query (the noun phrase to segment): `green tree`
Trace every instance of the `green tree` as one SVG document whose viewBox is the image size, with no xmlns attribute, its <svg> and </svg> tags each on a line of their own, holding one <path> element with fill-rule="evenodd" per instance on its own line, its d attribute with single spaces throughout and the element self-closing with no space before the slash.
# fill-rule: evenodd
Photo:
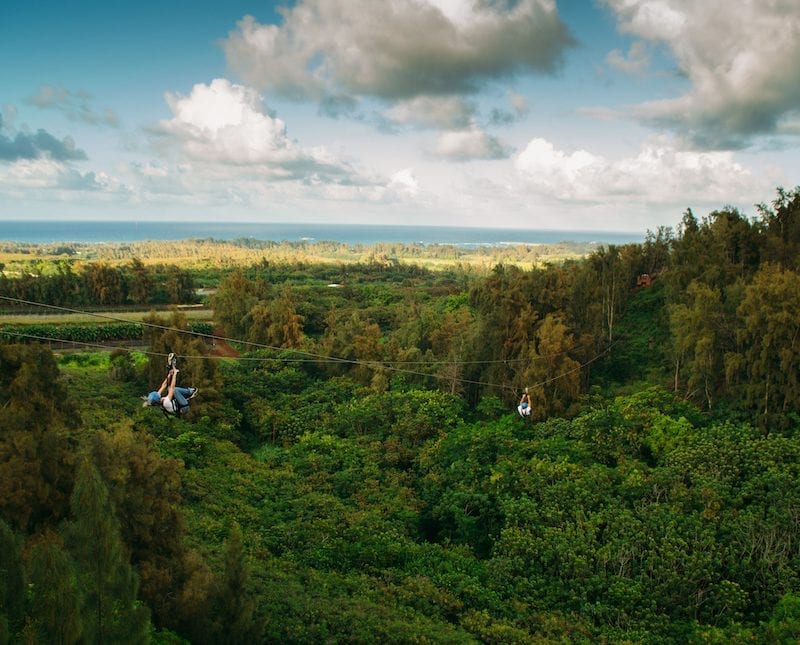
<svg viewBox="0 0 800 645">
<path fill-rule="evenodd" d="M 720 293 L 700 281 L 693 281 L 689 286 L 687 292 L 688 304 L 675 304 L 670 307 L 670 329 L 672 337 L 675 369 L 674 378 L 674 389 L 678 391 L 680 376 L 686 375 L 686 396 L 693 397 L 699 389 L 707 407 L 711 408 L 722 383 L 724 351 L 723 335 L 726 328 L 725 319 Z"/>
<path fill-rule="evenodd" d="M 629 248 L 610 245 L 606 248 L 601 248 L 590 256 L 589 261 L 595 272 L 600 295 L 601 308 L 603 317 L 604 334 L 608 342 L 612 342 L 614 338 L 614 329 L 617 318 L 623 308 L 632 280 L 632 274 L 636 274 L 635 267 L 631 267 Z"/>
<path fill-rule="evenodd" d="M 7 643 L 10 639 L 10 635 L 20 629 L 24 613 L 24 594 L 25 586 L 24 573 L 20 556 L 20 546 L 19 541 L 6 522 L 0 519 L 0 642 Z"/>
<path fill-rule="evenodd" d="M 59 377 L 59 372 L 51 351 L 39 346 L 0 345 L 0 515 L 17 528 L 23 530 L 40 523 L 56 521 L 66 514 L 73 476 L 73 453 L 70 444 L 71 430 L 79 419 L 74 407 Z"/>
<path fill-rule="evenodd" d="M 169 298 L 169 302 L 173 304 L 191 303 L 195 302 L 196 297 L 194 280 L 191 273 L 180 268 L 174 265 L 167 266 L 167 274 L 165 286 Z"/>
<path fill-rule="evenodd" d="M 764 232 L 765 238 L 763 260 L 767 262 L 776 263 L 784 269 L 800 270 L 800 186 L 791 191 L 786 192 L 783 188 L 779 188 L 775 199 L 770 207 L 762 203 L 758 207 L 761 216 L 760 224 Z"/>
<path fill-rule="evenodd" d="M 79 465 L 70 505 L 73 519 L 66 528 L 66 541 L 76 563 L 79 583 L 83 593 L 82 619 L 84 636 L 88 642 L 147 643 L 150 626 L 148 611 L 137 599 L 138 583 L 136 574 L 129 562 L 122 543 L 119 526 L 107 489 L 95 467 L 87 459 Z"/>
<path fill-rule="evenodd" d="M 730 358 L 728 366 L 732 372 L 735 368 L 745 373 L 743 388 L 747 404 L 756 408 L 758 425 L 767 432 L 774 425 L 782 429 L 790 423 L 790 415 L 800 404 L 800 294 L 800 275 L 790 270 L 783 270 L 776 265 L 766 264 L 755 276 L 745 290 L 743 299 L 737 311 L 741 322 L 740 339 L 743 344 L 743 355 Z"/>
<path fill-rule="evenodd" d="M 30 613 L 34 630 L 42 642 L 64 645 L 78 642 L 82 634 L 81 607 L 81 592 L 79 588 L 75 569 L 69 557 L 54 534 L 47 533 L 36 541 L 30 552 L 28 563 L 28 576 L 30 587 Z"/>
<path fill-rule="evenodd" d="M 277 297 L 268 302 L 260 301 L 253 306 L 246 318 L 246 325 L 249 330 L 247 340 L 253 343 L 265 344 L 277 347 L 292 348 L 301 346 L 304 340 L 303 327 L 303 317 L 297 311 L 293 295 L 290 287 L 284 286 Z"/>
<path fill-rule="evenodd" d="M 130 275 L 130 288 L 129 288 L 131 300 L 136 304 L 143 304 L 149 302 L 152 297 L 154 282 L 150 272 L 140 259 L 132 258 L 129 269 Z"/>
<path fill-rule="evenodd" d="M 278 297 L 274 302 L 275 309 L 274 317 L 280 328 L 281 336 L 281 347 L 293 348 L 301 346 L 304 340 L 303 327 L 303 317 L 298 313 L 294 294 L 289 286 L 282 288 Z"/>
<path fill-rule="evenodd" d="M 251 574 L 244 549 L 241 528 L 234 522 L 229 532 L 224 549 L 224 575 L 217 588 L 215 614 L 219 632 L 216 642 L 234 644 L 259 642 L 263 631 L 255 615 L 256 603 L 249 586 Z"/>
<path fill-rule="evenodd" d="M 376 368 L 368 364 L 374 361 L 381 361 L 382 353 L 380 345 L 381 333 L 379 326 L 363 318 L 357 310 L 350 312 L 331 311 L 326 318 L 326 330 L 320 342 L 321 353 L 340 360 L 329 363 L 328 370 L 333 373 L 342 373 L 351 370 L 354 377 L 363 383 L 369 383 L 376 373 Z"/>
<path fill-rule="evenodd" d="M 99 433 L 92 437 L 91 446 L 93 459 L 104 481 L 108 481 L 109 497 L 118 517 L 121 537 L 130 554 L 130 560 L 139 573 L 141 597 L 145 600 L 160 624 L 173 624 L 174 598 L 187 574 L 184 518 L 181 509 L 181 483 L 182 465 L 179 461 L 162 457 L 153 447 L 154 439 L 148 434 L 134 434 L 128 422 L 123 422 L 106 433 Z"/>
<path fill-rule="evenodd" d="M 236 338 L 245 338 L 248 332 L 247 323 L 247 317 L 253 307 L 263 295 L 259 284 L 247 278 L 243 271 L 236 270 L 222 279 L 217 290 L 209 299 L 214 312 L 215 319 L 221 324 L 227 335 Z"/>
<path fill-rule="evenodd" d="M 460 307 L 454 311 L 447 311 L 440 318 L 436 327 L 430 335 L 432 349 L 436 358 L 442 361 L 436 374 L 451 394 L 461 394 L 464 389 L 465 369 L 466 363 L 474 350 L 474 345 L 476 341 L 474 321 L 471 313 L 467 307 Z"/>
<path fill-rule="evenodd" d="M 562 414 L 570 410 L 570 406 L 576 401 L 580 393 L 581 372 L 579 362 L 570 357 L 575 345 L 574 338 L 564 322 L 563 316 L 549 313 L 537 328 L 535 339 L 531 344 L 527 359 L 527 365 L 522 373 L 522 387 L 528 387 L 531 401 L 531 414 L 534 419 L 542 419 L 552 414 Z"/>
<path fill-rule="evenodd" d="M 121 304 L 126 300 L 127 292 L 125 277 L 121 270 L 103 262 L 93 262 L 87 266 L 84 272 L 85 287 L 92 304 L 111 305 Z"/>
<path fill-rule="evenodd" d="M 800 593 L 787 593 L 777 604 L 766 626 L 766 637 L 768 643 L 795 643 L 800 641 Z"/>
</svg>

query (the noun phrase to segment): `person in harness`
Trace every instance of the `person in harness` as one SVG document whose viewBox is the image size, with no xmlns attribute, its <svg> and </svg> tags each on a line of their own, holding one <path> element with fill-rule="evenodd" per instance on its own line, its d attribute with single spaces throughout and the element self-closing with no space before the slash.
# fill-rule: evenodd
<svg viewBox="0 0 800 645">
<path fill-rule="evenodd" d="M 528 391 L 526 387 L 518 406 L 518 412 L 523 419 L 530 416 L 531 412 L 531 406 L 530 397 Z"/>
<path fill-rule="evenodd" d="M 182 387 L 176 386 L 178 371 L 175 355 L 171 352 L 168 359 L 169 372 L 158 390 L 150 392 L 144 399 L 143 407 L 160 406 L 166 416 L 183 416 L 188 413 L 190 406 L 189 401 L 196 396 L 198 389 L 193 387 Z"/>
</svg>

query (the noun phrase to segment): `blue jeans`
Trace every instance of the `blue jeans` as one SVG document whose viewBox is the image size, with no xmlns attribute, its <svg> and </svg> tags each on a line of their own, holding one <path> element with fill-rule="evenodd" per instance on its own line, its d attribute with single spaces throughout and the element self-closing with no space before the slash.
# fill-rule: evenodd
<svg viewBox="0 0 800 645">
<path fill-rule="evenodd" d="M 176 401 L 179 407 L 182 408 L 189 405 L 188 401 L 188 397 L 191 393 L 190 388 L 182 387 L 175 387 L 173 397 Z"/>
</svg>

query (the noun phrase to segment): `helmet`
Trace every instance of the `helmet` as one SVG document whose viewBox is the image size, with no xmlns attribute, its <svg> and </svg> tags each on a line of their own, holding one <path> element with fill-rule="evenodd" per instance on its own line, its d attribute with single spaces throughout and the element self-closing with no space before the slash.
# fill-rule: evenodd
<svg viewBox="0 0 800 645">
<path fill-rule="evenodd" d="M 161 398 L 158 392 L 154 391 L 148 395 L 147 399 L 147 403 L 152 406 L 153 405 L 159 405 Z"/>
</svg>

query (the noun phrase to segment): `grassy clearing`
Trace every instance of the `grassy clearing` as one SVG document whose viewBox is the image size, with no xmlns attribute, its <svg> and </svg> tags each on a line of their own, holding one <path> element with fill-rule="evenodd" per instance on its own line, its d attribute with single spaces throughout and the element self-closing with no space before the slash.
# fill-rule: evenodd
<svg viewBox="0 0 800 645">
<path fill-rule="evenodd" d="M 128 311 L 117 313 L 112 311 L 98 312 L 94 315 L 87 313 L 74 314 L 70 313 L 52 314 L 0 314 L 0 324 L 61 324 L 70 323 L 81 324 L 104 323 L 109 321 L 109 317 L 121 322 L 140 322 L 146 317 L 152 314 L 154 310 Z M 188 321 L 213 321 L 213 310 L 205 308 L 181 309 Z M 170 315 L 168 312 L 157 312 L 161 315 Z"/>
</svg>

